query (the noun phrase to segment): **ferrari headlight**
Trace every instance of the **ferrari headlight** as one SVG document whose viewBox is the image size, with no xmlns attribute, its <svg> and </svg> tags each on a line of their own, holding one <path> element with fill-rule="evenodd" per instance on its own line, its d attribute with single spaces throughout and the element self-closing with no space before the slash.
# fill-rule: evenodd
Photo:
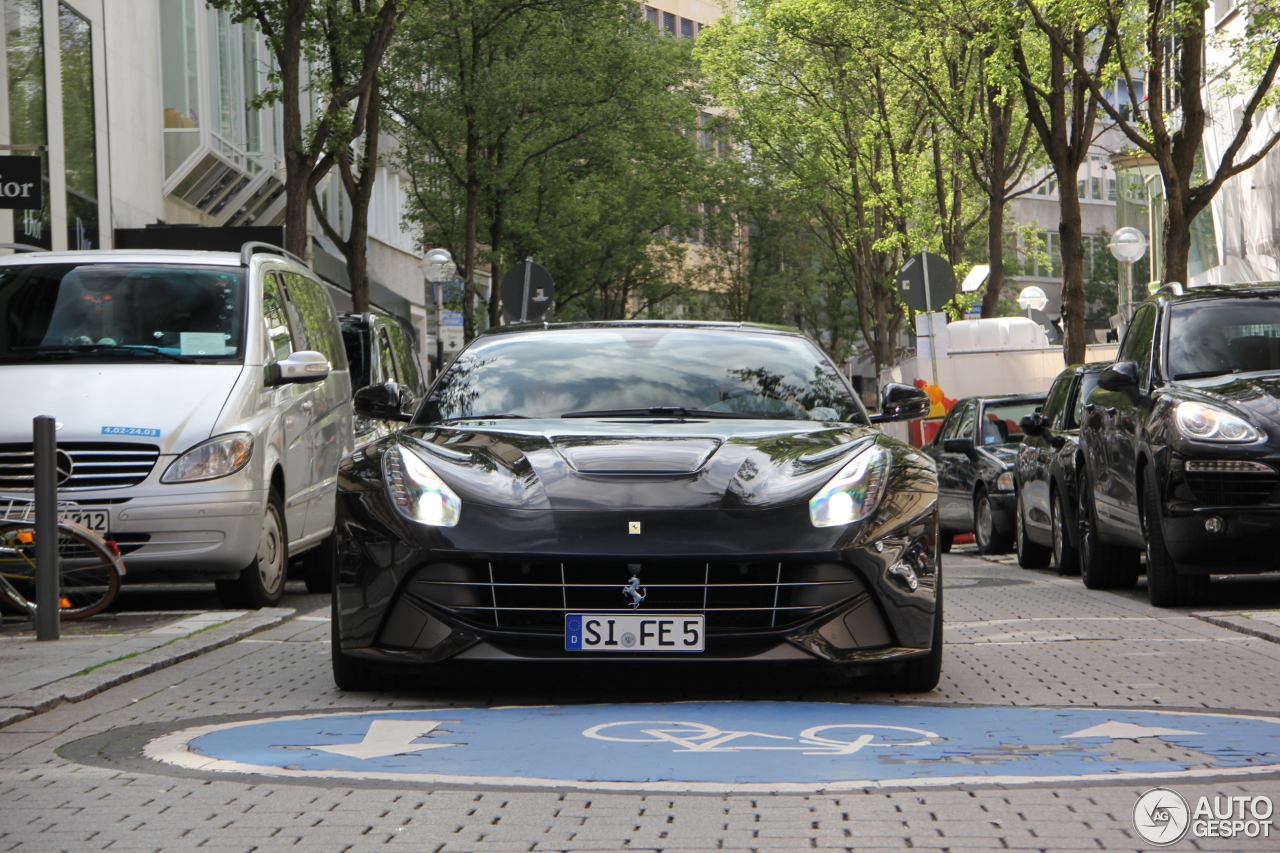
<svg viewBox="0 0 1280 853">
<path fill-rule="evenodd" d="M 253 436 L 248 433 L 231 433 L 208 440 L 193 447 L 170 464 L 161 478 L 161 483 L 180 483 L 210 480 L 227 476 L 240 470 L 249 462 L 253 448 Z"/>
<path fill-rule="evenodd" d="M 875 443 L 857 455 L 825 486 L 809 502 L 811 521 L 818 528 L 850 524 L 866 518 L 875 510 L 883 496 L 891 462 L 891 454 Z"/>
<path fill-rule="evenodd" d="M 1258 429 L 1240 417 L 1218 408 L 1191 401 L 1185 401 L 1178 404 L 1174 410 L 1175 421 L 1179 432 L 1186 438 L 1201 441 L 1243 443 L 1262 440 L 1262 436 Z"/>
<path fill-rule="evenodd" d="M 458 524 L 462 501 L 430 468 L 421 458 L 404 446 L 396 446 L 383 455 L 383 475 L 393 503 L 401 514 L 413 521 L 430 526 L 451 527 Z"/>
</svg>

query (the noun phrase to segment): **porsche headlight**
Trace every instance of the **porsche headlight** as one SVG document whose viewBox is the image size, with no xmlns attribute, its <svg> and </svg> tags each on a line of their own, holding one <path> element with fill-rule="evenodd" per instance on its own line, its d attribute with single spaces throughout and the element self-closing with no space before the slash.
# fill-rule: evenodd
<svg viewBox="0 0 1280 853">
<path fill-rule="evenodd" d="M 193 447 L 170 464 L 161 478 L 161 483 L 180 483 L 210 480 L 227 476 L 241 470 L 249 461 L 253 448 L 253 436 L 248 433 L 232 433 L 216 437 Z"/>
<path fill-rule="evenodd" d="M 825 486 L 809 502 L 811 521 L 818 528 L 850 524 L 866 518 L 875 510 L 883 496 L 891 462 L 890 453 L 875 443 L 857 455 Z"/>
<path fill-rule="evenodd" d="M 1174 408 L 1174 417 L 1178 430 L 1183 437 L 1200 441 L 1242 443 L 1260 441 L 1262 436 L 1258 429 L 1240 417 L 1221 409 L 1192 401 L 1183 401 Z"/>
<path fill-rule="evenodd" d="M 430 468 L 422 459 L 406 447 L 398 446 L 387 451 L 383 457 L 383 475 L 393 503 L 401 514 L 410 520 L 430 526 L 451 527 L 458 524 L 461 508 L 461 500 Z"/>
</svg>

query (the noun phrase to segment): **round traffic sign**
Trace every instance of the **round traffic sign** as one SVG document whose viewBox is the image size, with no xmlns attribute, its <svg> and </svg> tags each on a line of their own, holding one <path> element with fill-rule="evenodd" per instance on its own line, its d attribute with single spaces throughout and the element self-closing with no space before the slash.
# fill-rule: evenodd
<svg viewBox="0 0 1280 853">
<path fill-rule="evenodd" d="M 551 308 L 554 295 L 554 283 L 549 272 L 530 258 L 508 270 L 502 279 L 500 292 L 503 304 L 503 313 L 508 322 L 521 322 L 541 320 Z"/>
</svg>

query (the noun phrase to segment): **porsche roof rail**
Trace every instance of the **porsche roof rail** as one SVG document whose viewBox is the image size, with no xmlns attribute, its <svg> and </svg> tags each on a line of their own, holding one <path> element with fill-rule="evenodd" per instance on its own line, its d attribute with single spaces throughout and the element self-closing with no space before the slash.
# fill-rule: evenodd
<svg viewBox="0 0 1280 853">
<path fill-rule="evenodd" d="M 1173 281 L 1175 282 L 1169 282 L 1163 285 L 1158 289 L 1157 293 L 1168 293 L 1175 296 L 1180 296 L 1184 294 L 1184 290 L 1183 285 L 1179 282 Z"/>
<path fill-rule="evenodd" d="M 305 261 L 292 253 L 278 246 L 269 243 L 257 241 L 252 241 L 242 244 L 240 256 L 241 265 L 248 266 L 253 255 L 259 252 L 277 254 L 296 262 L 303 266 L 307 266 Z"/>
<path fill-rule="evenodd" d="M 49 251 L 41 247 L 19 243 L 0 243 L 0 249 L 9 249 L 16 253 L 36 253 Z"/>
</svg>

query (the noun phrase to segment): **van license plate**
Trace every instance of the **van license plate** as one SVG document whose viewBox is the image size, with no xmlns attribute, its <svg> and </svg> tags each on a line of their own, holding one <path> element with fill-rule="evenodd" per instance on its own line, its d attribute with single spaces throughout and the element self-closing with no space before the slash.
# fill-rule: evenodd
<svg viewBox="0 0 1280 853">
<path fill-rule="evenodd" d="M 572 651 L 626 652 L 699 652 L 705 650 L 704 616 L 684 614 L 581 614 L 566 614 L 565 633 L 565 649 Z"/>
<path fill-rule="evenodd" d="M 61 513 L 62 520 L 68 521 L 84 527 L 103 538 L 107 538 L 110 532 L 109 514 L 107 510 L 92 509 L 66 508 Z"/>
</svg>

